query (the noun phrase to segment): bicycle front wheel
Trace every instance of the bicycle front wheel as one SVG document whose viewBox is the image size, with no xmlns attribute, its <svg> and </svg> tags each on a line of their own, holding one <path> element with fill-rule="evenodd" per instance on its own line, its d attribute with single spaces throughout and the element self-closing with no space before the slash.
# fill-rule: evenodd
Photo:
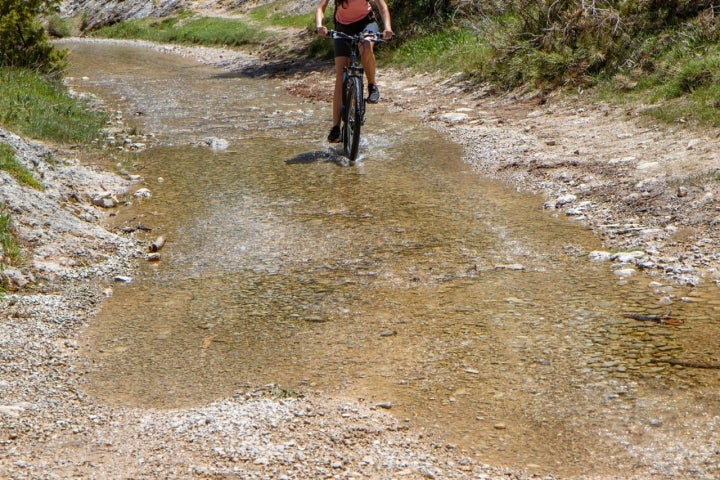
<svg viewBox="0 0 720 480">
<path fill-rule="evenodd" d="M 355 161 L 358 155 L 360 139 L 360 130 L 362 125 L 363 91 L 362 81 L 356 77 L 352 77 L 348 79 L 345 102 L 346 108 L 343 129 L 343 141 L 344 153 L 351 163 Z"/>
</svg>

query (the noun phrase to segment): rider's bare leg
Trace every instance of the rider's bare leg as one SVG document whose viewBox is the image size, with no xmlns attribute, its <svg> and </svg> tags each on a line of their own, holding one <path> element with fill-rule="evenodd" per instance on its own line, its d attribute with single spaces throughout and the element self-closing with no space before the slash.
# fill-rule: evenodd
<svg viewBox="0 0 720 480">
<path fill-rule="evenodd" d="M 376 62 L 373 48 L 374 42 L 366 41 L 360 44 L 359 48 L 361 55 L 361 62 L 367 77 L 368 85 L 376 85 Z"/>
</svg>

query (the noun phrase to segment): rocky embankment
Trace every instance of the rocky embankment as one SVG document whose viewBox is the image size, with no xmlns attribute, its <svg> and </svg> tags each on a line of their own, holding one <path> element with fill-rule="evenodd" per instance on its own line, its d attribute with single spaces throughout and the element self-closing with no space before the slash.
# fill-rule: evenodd
<svg viewBox="0 0 720 480">
<path fill-rule="evenodd" d="M 80 27 L 82 31 L 91 31 L 98 28 L 124 21 L 152 17 L 165 17 L 184 9 L 220 12 L 245 8 L 266 3 L 270 3 L 274 0 L 204 0 L 200 1 L 180 0 L 158 0 L 150 2 L 139 0 L 63 0 L 60 7 L 60 14 L 64 17 L 76 17 L 82 19 Z M 310 12 L 317 3 L 313 0 L 296 0 L 285 7 L 289 12 Z"/>
</svg>

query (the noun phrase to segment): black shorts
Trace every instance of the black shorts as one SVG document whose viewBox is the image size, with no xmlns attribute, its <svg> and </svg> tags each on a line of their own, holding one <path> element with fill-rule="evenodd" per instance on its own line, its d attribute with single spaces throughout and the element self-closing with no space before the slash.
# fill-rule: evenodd
<svg viewBox="0 0 720 480">
<path fill-rule="evenodd" d="M 373 12 L 370 12 L 367 17 L 348 25 L 342 24 L 335 20 L 335 30 L 350 35 L 355 35 L 365 31 L 373 33 L 379 33 L 379 26 L 376 20 Z M 351 46 L 349 40 L 339 39 L 334 39 L 334 57 L 350 57 L 351 53 Z"/>
</svg>

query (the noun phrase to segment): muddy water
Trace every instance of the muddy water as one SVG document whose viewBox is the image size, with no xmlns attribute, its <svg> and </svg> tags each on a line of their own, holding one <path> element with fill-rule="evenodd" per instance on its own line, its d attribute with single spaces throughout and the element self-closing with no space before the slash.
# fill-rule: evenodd
<svg viewBox="0 0 720 480">
<path fill-rule="evenodd" d="M 588 263 L 586 253 L 602 246 L 583 226 L 541 211 L 541 200 L 474 175 L 463 165 L 461 149 L 405 116 L 374 105 L 368 115 L 362 161 L 350 167 L 324 142 L 329 106 L 288 96 L 278 83 L 219 72 L 178 57 L 132 47 L 75 44 L 71 56 L 75 88 L 95 92 L 130 115 L 136 112 L 140 128 L 156 133 L 162 144 L 132 158 L 132 172 L 143 176 L 153 196 L 117 213 L 118 225 L 144 225 L 154 229 L 145 237 L 167 236 L 160 263 L 145 264 L 132 283 L 116 287 L 89 329 L 86 353 L 90 357 L 89 390 L 101 400 L 112 404 L 163 408 L 196 406 L 271 382 L 284 395 L 313 391 L 386 406 L 412 429 L 423 429 L 440 443 L 471 448 L 483 462 L 567 475 L 620 474 L 682 469 L 690 456 L 709 468 L 717 465 L 715 426 L 719 415 L 717 370 L 676 365 L 677 361 L 717 364 L 718 313 L 720 308 L 716 287 L 691 291 L 654 285 L 640 275 L 625 281 L 613 275 L 608 264 Z M 627 319 L 625 313 L 663 314 L 669 309 L 686 323 L 677 327 Z M 198 144 L 208 137 L 227 139 L 228 148 L 219 152 Z"/>
</svg>

